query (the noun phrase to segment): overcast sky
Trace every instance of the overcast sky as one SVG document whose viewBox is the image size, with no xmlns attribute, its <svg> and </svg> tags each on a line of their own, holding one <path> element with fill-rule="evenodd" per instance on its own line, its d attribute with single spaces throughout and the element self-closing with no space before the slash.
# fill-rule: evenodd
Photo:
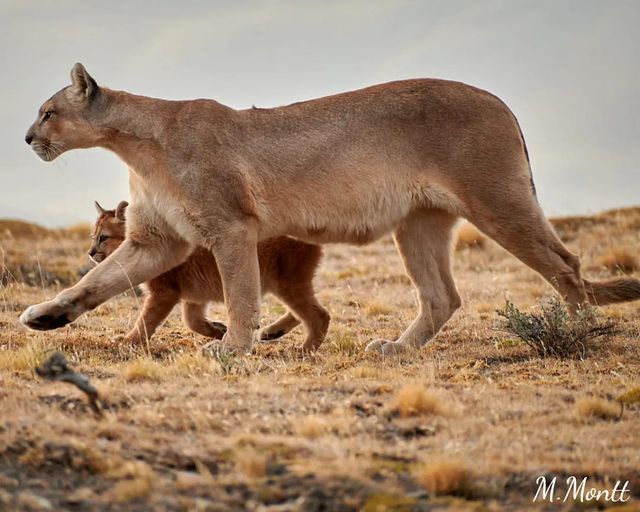
<svg viewBox="0 0 640 512">
<path fill-rule="evenodd" d="M 41 103 L 69 82 L 69 71 L 76 60 L 83 63 L 99 84 L 144 95 L 174 99 L 209 97 L 236 108 L 275 106 L 397 79 L 416 77 L 437 77 L 463 81 L 487 89 L 502 98 L 518 117 L 528 145 L 539 198 L 548 215 L 591 213 L 614 207 L 640 204 L 640 1 L 603 0 L 345 1 L 146 1 L 105 2 L 0 0 L 0 217 L 22 218 L 54 227 L 94 219 L 93 199 L 110 208 L 127 195 L 127 168 L 113 155 L 101 149 L 72 151 L 52 163 L 41 162 L 22 140 Z"/>
</svg>

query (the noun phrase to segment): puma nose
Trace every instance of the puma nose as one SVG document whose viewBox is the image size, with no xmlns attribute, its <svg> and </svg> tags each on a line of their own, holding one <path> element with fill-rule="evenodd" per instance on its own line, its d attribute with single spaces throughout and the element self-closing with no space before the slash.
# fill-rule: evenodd
<svg viewBox="0 0 640 512">
<path fill-rule="evenodd" d="M 88 255 L 91 257 L 94 257 L 96 253 L 96 250 L 92 248 L 88 251 Z"/>
<path fill-rule="evenodd" d="M 33 141 L 33 136 L 31 134 L 27 134 L 25 137 L 25 142 L 29 145 L 31 145 L 32 139 Z"/>
</svg>

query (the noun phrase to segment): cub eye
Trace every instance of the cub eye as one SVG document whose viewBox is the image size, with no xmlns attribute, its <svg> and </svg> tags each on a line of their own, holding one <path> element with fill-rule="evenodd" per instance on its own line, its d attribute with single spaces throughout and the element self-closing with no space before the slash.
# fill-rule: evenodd
<svg viewBox="0 0 640 512">
<path fill-rule="evenodd" d="M 44 111 L 43 117 L 43 121 L 45 121 L 47 120 L 53 115 L 54 111 L 50 110 L 45 112 Z"/>
<path fill-rule="evenodd" d="M 109 239 L 109 236 L 105 235 L 100 235 L 98 239 L 98 242 L 101 244 L 105 242 L 105 241 Z"/>
</svg>

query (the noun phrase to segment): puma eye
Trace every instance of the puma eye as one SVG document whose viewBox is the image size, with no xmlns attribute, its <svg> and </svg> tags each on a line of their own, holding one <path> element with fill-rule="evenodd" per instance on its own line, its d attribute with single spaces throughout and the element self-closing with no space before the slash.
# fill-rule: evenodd
<svg viewBox="0 0 640 512">
<path fill-rule="evenodd" d="M 45 112 L 44 111 L 43 117 L 43 121 L 45 121 L 47 120 L 53 115 L 54 111 L 50 110 Z"/>
<path fill-rule="evenodd" d="M 105 235 L 100 235 L 98 241 L 100 244 L 105 242 L 105 241 L 109 239 L 109 236 Z"/>
</svg>

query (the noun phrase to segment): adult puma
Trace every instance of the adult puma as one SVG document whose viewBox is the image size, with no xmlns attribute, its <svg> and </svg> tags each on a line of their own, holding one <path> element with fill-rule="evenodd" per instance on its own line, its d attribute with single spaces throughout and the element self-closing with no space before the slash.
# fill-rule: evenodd
<svg viewBox="0 0 640 512">
<path fill-rule="evenodd" d="M 302 321 L 307 332 L 307 337 L 302 347 L 303 351 L 312 351 L 318 348 L 325 338 L 329 323 L 329 313 L 318 303 L 313 290 L 313 278 L 322 255 L 321 247 L 285 237 L 278 237 L 259 242 L 258 249 L 262 294 L 271 293 L 291 309 L 273 323 L 262 330 L 260 336 L 261 340 L 274 340 L 289 332 Z M 148 281 L 145 285 L 147 291 L 143 308 L 133 328 L 122 340 L 127 343 L 138 344 L 152 336 L 157 328 L 166 318 L 176 304 L 181 301 L 183 321 L 193 332 L 220 340 L 226 331 L 226 325 L 209 321 L 205 317 L 206 307 L 210 301 L 223 301 L 222 285 L 215 259 L 210 251 L 197 247 L 184 263 Z M 126 237 L 126 211 L 129 203 L 122 200 L 114 210 L 106 210 L 95 202 L 99 216 L 95 224 L 89 256 L 97 263 L 102 262 L 122 244 Z"/>
<path fill-rule="evenodd" d="M 595 284 L 582 279 L 578 258 L 567 250 L 545 218 L 535 196 L 525 144 L 515 117 L 502 101 L 487 92 L 461 83 L 430 79 L 398 81 L 278 108 L 235 110 L 211 100 L 167 101 L 101 88 L 80 63 L 73 66 L 70 84 L 43 104 L 25 139 L 41 158 L 49 162 L 68 149 L 102 147 L 117 153 L 130 167 L 131 200 L 126 240 L 109 259 L 50 301 L 27 308 L 20 320 L 33 329 L 60 328 L 119 292 L 183 263 L 196 245 L 213 251 L 223 284 L 230 325 L 222 341 L 232 350 L 250 350 L 259 321 L 259 277 L 257 241 L 284 234 L 314 243 L 342 242 L 365 245 L 392 231 L 408 273 L 417 290 L 420 312 L 397 341 L 374 340 L 367 347 L 389 353 L 408 347 L 420 347 L 433 337 L 461 304 L 450 270 L 451 237 L 458 218 L 464 217 L 545 278 L 574 306 L 589 299 L 599 304 L 640 299 L 640 282 L 630 278 Z"/>
</svg>

